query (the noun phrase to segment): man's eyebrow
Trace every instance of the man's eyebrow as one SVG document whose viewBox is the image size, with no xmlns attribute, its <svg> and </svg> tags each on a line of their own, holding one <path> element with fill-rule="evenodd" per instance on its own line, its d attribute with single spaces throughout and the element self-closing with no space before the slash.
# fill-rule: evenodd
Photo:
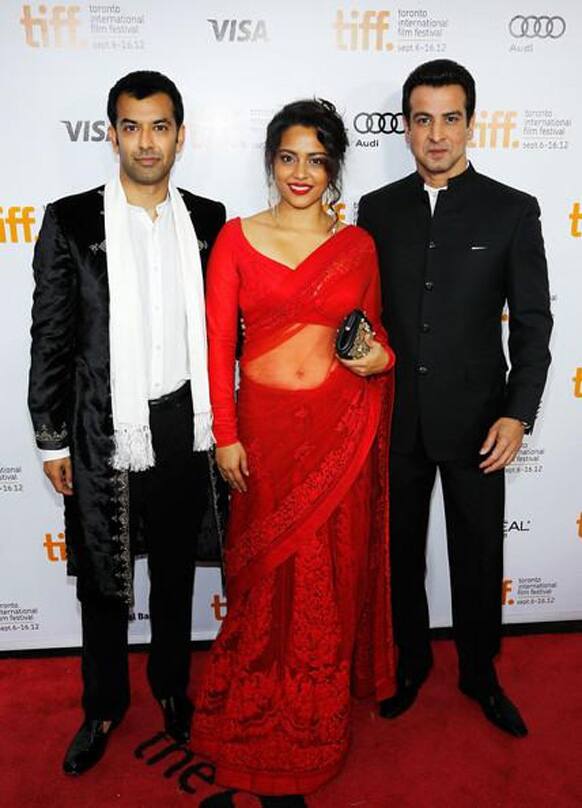
<svg viewBox="0 0 582 808">
<path fill-rule="evenodd" d="M 152 122 L 153 124 L 166 123 L 171 123 L 171 119 L 166 117 L 157 119 Z M 138 121 L 128 118 L 123 118 L 118 122 L 122 123 L 129 123 L 139 125 Z"/>
<path fill-rule="evenodd" d="M 442 117 L 445 117 L 453 115 L 458 115 L 462 116 L 463 112 L 462 110 L 453 110 L 440 113 Z M 427 117 L 433 117 L 435 116 L 431 113 L 423 111 L 414 112 L 412 117 L 414 118 L 422 116 Z"/>
</svg>

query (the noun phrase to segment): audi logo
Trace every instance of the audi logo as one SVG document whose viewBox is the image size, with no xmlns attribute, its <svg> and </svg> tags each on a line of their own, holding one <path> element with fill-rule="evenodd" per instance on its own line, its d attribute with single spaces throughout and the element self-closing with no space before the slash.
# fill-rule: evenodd
<svg viewBox="0 0 582 808">
<path fill-rule="evenodd" d="M 362 112 L 355 116 L 353 124 L 356 131 L 361 134 L 404 134 L 404 119 L 402 113 L 378 113 L 380 112 L 366 113 Z"/>
<path fill-rule="evenodd" d="M 563 17 L 559 16 L 530 16 L 516 15 L 509 21 L 509 32 L 515 38 L 525 38 L 556 39 L 562 37 L 566 30 L 566 23 Z"/>
</svg>

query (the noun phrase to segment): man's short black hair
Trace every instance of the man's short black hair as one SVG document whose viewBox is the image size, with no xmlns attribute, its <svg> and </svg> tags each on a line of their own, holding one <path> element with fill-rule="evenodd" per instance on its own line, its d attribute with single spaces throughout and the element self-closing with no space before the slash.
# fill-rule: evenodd
<svg viewBox="0 0 582 808">
<path fill-rule="evenodd" d="M 410 97 L 413 90 L 418 86 L 425 85 L 436 87 L 451 85 L 460 85 L 465 93 L 465 105 L 467 121 L 471 119 L 475 110 L 476 95 L 474 79 L 466 68 L 452 60 L 444 59 L 437 59 L 419 65 L 408 77 L 403 85 L 402 104 L 402 111 L 406 120 L 410 121 Z"/>
<path fill-rule="evenodd" d="M 128 74 L 116 82 L 109 92 L 107 107 L 107 112 L 111 125 L 115 128 L 117 121 L 117 102 L 121 94 L 125 93 L 136 99 L 141 100 L 157 93 L 163 93 L 169 96 L 173 105 L 174 119 L 178 130 L 184 121 L 184 111 L 182 97 L 173 81 L 161 73 L 154 71 L 135 71 Z"/>
</svg>

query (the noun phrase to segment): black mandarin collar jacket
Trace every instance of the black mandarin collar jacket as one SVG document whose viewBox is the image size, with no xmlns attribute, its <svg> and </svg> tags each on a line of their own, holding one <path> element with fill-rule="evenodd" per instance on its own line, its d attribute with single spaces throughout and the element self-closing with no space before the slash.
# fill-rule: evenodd
<svg viewBox="0 0 582 808">
<path fill-rule="evenodd" d="M 547 269 L 536 198 L 483 176 L 469 166 L 465 172 L 449 181 L 448 188 L 439 193 L 433 216 L 422 176 L 417 172 L 364 196 L 360 201 L 358 223 L 372 234 L 377 247 L 382 285 L 384 321 L 396 354 L 396 397 L 391 446 L 397 451 L 412 450 L 420 422 L 427 450 L 441 460 L 476 454 L 491 424 L 502 414 L 534 424 L 550 361 L 548 346 L 552 323 L 549 305 Z M 509 310 L 509 373 L 502 340 L 502 318 L 505 304 Z"/>
</svg>

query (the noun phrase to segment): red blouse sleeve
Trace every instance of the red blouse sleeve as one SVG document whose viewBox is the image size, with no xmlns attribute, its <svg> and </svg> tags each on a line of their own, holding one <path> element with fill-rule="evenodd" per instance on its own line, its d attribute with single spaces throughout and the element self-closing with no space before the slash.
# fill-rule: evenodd
<svg viewBox="0 0 582 808">
<path fill-rule="evenodd" d="M 227 223 L 220 232 L 211 253 L 208 266 L 206 290 L 206 310 L 208 327 L 210 396 L 213 413 L 213 432 L 218 448 L 238 442 L 234 387 L 235 358 L 238 332 L 239 288 L 240 282 L 231 227 Z"/>
<path fill-rule="evenodd" d="M 389 361 L 383 371 L 391 370 L 395 363 L 395 356 L 389 344 L 388 336 L 381 319 L 381 293 L 379 271 L 377 255 L 375 246 L 370 237 L 371 245 L 371 254 L 369 257 L 369 266 L 370 278 L 368 286 L 364 295 L 363 308 L 372 325 L 375 335 L 375 340 L 379 342 L 388 353 Z"/>
</svg>

